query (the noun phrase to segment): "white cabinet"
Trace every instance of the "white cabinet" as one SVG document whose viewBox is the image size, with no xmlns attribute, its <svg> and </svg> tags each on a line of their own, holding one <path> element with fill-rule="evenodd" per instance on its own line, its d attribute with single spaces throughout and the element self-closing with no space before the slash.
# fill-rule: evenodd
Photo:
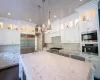
<svg viewBox="0 0 100 80">
<path fill-rule="evenodd" d="M 12 53 L 6 52 L 4 53 L 0 53 L 0 67 L 1 69 L 9 66 L 18 64 L 19 62 L 19 53 Z"/>
<path fill-rule="evenodd" d="M 4 33 L 4 29 L 0 29 L 0 45 L 3 45 L 3 37 L 6 36 L 2 33 Z"/>
<path fill-rule="evenodd" d="M 12 44 L 12 39 L 13 39 L 12 35 L 12 31 L 10 30 L 5 29 L 3 33 L 1 34 L 4 34 L 3 39 L 3 44 L 6 45 Z"/>
<path fill-rule="evenodd" d="M 97 78 L 100 78 L 100 62 L 98 61 L 96 61 L 92 60 L 91 62 L 93 63 L 95 68 L 94 72 L 94 76 Z"/>
<path fill-rule="evenodd" d="M 80 36 L 79 27 L 77 25 L 75 28 L 74 26 L 71 32 L 72 32 L 72 42 L 75 43 L 79 43 Z"/>
<path fill-rule="evenodd" d="M 0 32 L 0 38 L 1 36 L 0 40 L 0 44 L 3 45 L 7 45 L 16 44 L 20 44 L 20 32 L 19 31 L 9 30 L 5 29 L 1 29 Z"/>
<path fill-rule="evenodd" d="M 65 29 L 65 34 L 64 39 L 65 37 L 65 42 L 70 43 L 72 42 L 72 33 L 70 28 L 66 28 L 68 29 Z"/>
<path fill-rule="evenodd" d="M 4 23 L 3 24 L 3 26 L 4 27 L 0 28 L 0 45 L 9 45 L 16 44 L 20 44 L 20 30 L 18 21 L 16 21 L 8 19 L 4 19 L 0 18 L 0 22 Z"/>
<path fill-rule="evenodd" d="M 92 55 L 84 54 L 82 54 L 82 57 L 85 57 L 87 61 L 91 62 L 94 66 L 94 75 L 96 78 L 100 78 L 100 57 Z"/>
<path fill-rule="evenodd" d="M 73 27 L 71 28 L 65 28 L 65 29 L 61 31 L 61 42 L 64 43 L 79 43 L 79 32 L 78 27 Z"/>
<path fill-rule="evenodd" d="M 83 21 L 81 22 L 80 23 L 80 31 L 83 32 L 88 32 L 92 31 L 97 30 L 96 24 L 95 26 L 93 22 L 94 21 Z"/>
<path fill-rule="evenodd" d="M 12 43 L 15 44 L 20 44 L 20 31 L 12 31 Z"/>
<path fill-rule="evenodd" d="M 65 33 L 64 35 L 64 30 L 61 30 L 60 34 L 61 38 L 61 43 L 65 43 L 65 37 L 64 39 Z"/>
</svg>

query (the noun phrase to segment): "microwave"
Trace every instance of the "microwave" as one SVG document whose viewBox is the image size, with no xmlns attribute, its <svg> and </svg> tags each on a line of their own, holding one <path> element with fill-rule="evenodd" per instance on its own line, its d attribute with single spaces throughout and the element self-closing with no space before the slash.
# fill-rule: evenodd
<svg viewBox="0 0 100 80">
<path fill-rule="evenodd" d="M 97 42 L 97 31 L 93 31 L 93 32 L 81 34 L 82 40 L 83 41 L 90 41 Z"/>
</svg>

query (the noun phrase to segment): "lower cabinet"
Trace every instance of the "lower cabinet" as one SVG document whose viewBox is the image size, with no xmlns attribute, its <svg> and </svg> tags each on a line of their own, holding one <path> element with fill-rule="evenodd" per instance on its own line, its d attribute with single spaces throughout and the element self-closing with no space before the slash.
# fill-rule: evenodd
<svg viewBox="0 0 100 80">
<path fill-rule="evenodd" d="M 9 30 L 4 29 L 0 30 L 0 45 L 9 45 L 16 44 L 20 44 L 20 33 L 21 32 L 17 31 L 12 30 L 14 31 L 10 30 Z"/>
<path fill-rule="evenodd" d="M 98 61 L 92 60 L 93 61 L 91 61 L 93 65 L 94 63 L 95 72 L 94 70 L 94 75 L 96 78 L 100 78 L 100 62 Z"/>
<path fill-rule="evenodd" d="M 100 58 L 98 56 L 90 55 L 83 54 L 83 57 L 85 57 L 87 61 L 91 62 L 94 66 L 94 77 L 99 78 L 100 78 Z"/>
<path fill-rule="evenodd" d="M 20 44 L 20 31 L 13 31 L 11 37 L 12 35 L 12 44 Z"/>
<path fill-rule="evenodd" d="M 19 63 L 19 53 L 11 53 L 7 52 L 5 53 L 0 53 L 0 69 L 11 66 L 11 65 L 15 65 Z"/>
</svg>

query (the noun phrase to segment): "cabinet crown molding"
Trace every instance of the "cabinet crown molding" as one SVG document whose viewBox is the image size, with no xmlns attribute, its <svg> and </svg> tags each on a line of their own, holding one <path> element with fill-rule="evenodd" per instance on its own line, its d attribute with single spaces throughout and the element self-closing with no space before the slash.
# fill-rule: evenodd
<svg viewBox="0 0 100 80">
<path fill-rule="evenodd" d="M 98 9 L 96 8 L 98 8 L 98 4 L 99 0 L 93 0 L 89 2 L 80 7 L 74 10 L 77 12 L 81 12 L 80 11 L 89 9 L 94 8 Z"/>
</svg>

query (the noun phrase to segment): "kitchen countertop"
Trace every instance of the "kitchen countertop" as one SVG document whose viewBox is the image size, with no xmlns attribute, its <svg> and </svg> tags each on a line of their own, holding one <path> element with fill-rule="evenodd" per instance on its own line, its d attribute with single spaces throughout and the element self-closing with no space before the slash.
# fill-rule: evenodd
<svg viewBox="0 0 100 80">
<path fill-rule="evenodd" d="M 100 62 L 100 56 L 96 55 L 92 53 L 91 54 L 87 53 L 85 53 L 85 52 L 81 54 L 81 52 L 73 50 L 74 51 L 70 50 L 62 50 L 58 51 L 61 52 L 65 54 L 73 55 L 77 55 L 80 56 L 85 57 L 86 60 L 88 60 L 92 59 L 96 61 Z"/>
<path fill-rule="evenodd" d="M 28 80 L 91 80 L 91 76 L 92 64 L 90 64 L 90 63 L 77 60 L 71 58 L 65 57 L 58 55 L 43 51 L 39 52 L 37 52 L 26 54 L 22 54 L 21 57 L 21 62 L 25 71 L 27 79 Z"/>
</svg>

